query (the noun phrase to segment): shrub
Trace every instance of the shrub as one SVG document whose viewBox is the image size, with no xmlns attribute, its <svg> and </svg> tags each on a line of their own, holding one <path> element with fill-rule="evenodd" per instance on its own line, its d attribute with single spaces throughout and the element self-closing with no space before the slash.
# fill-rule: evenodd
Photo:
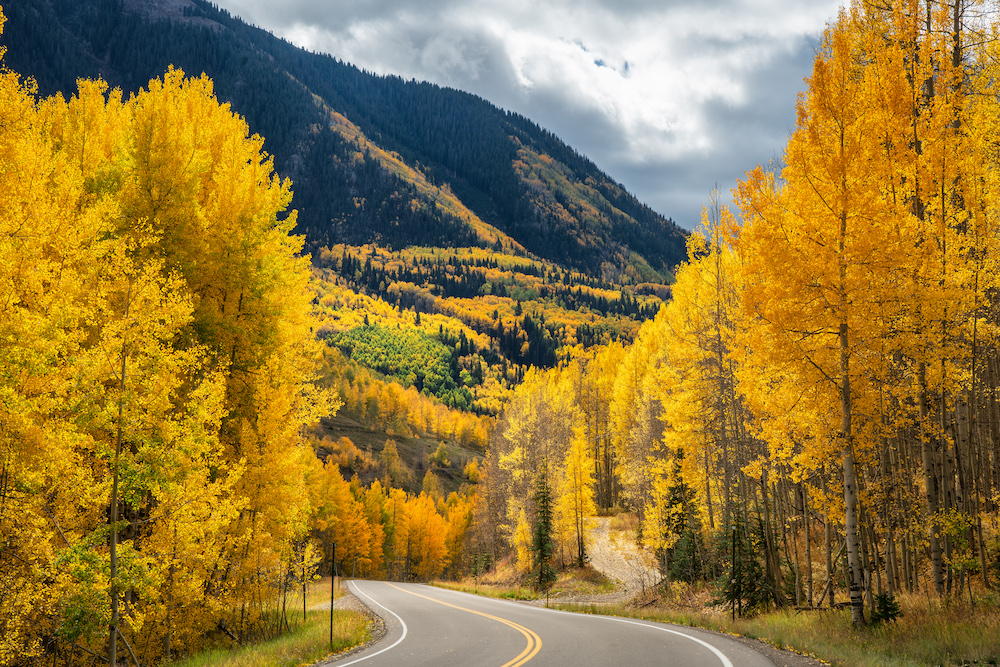
<svg viewBox="0 0 1000 667">
<path fill-rule="evenodd" d="M 879 625 L 886 622 L 893 623 L 902 616 L 902 611 L 898 602 L 895 597 L 887 593 L 880 593 L 875 596 L 873 608 L 870 615 L 870 620 L 873 625 Z"/>
</svg>

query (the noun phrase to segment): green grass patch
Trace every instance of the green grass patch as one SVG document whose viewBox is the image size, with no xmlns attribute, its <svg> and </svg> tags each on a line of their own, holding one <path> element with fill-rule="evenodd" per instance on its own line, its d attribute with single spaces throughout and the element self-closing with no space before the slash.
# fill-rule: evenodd
<svg viewBox="0 0 1000 667">
<path fill-rule="evenodd" d="M 434 581 L 432 585 L 442 588 L 480 595 L 493 598 L 502 599 L 531 600 L 543 597 L 530 588 L 518 586 L 508 586 L 492 584 L 481 584 L 477 586 L 475 584 L 454 582 Z"/>
<path fill-rule="evenodd" d="M 367 325 L 347 331 L 328 335 L 327 342 L 358 363 L 397 380 L 405 387 L 415 386 L 417 390 L 432 394 L 450 407 L 468 410 L 472 402 L 472 395 L 459 378 L 452 375 L 452 350 L 440 341 L 417 329 L 402 329 L 376 325 Z"/>
<path fill-rule="evenodd" d="M 319 611 L 307 612 L 307 622 L 292 626 L 292 631 L 273 640 L 227 650 L 217 649 L 193 656 L 174 664 L 180 667 L 295 667 L 316 662 L 328 655 L 338 653 L 360 644 L 369 639 L 368 618 L 356 612 L 334 610 L 334 642 L 332 651 L 329 642 L 329 611 Z"/>
<path fill-rule="evenodd" d="M 557 580 L 553 585 L 550 591 L 550 597 L 600 595 L 612 593 L 616 590 L 616 583 L 588 565 L 582 568 L 570 568 L 560 573 Z"/>
<path fill-rule="evenodd" d="M 371 623 L 365 615 L 354 611 L 333 610 L 333 645 L 330 644 L 330 610 L 308 610 L 308 608 L 329 600 L 330 583 L 328 578 L 311 586 L 306 597 L 306 620 L 302 620 L 301 606 L 296 612 L 289 613 L 290 631 L 277 638 L 241 647 L 212 649 L 172 663 L 176 667 L 295 667 L 314 663 L 328 656 L 345 651 L 371 639 Z M 302 599 L 301 594 L 298 598 L 299 605 Z M 343 594 L 338 590 L 338 598 Z"/>
</svg>

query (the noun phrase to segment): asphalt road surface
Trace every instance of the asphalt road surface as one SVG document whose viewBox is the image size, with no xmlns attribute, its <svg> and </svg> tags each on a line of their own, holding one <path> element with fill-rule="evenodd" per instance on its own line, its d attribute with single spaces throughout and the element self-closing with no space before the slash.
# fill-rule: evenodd
<svg viewBox="0 0 1000 667">
<path fill-rule="evenodd" d="M 385 620 L 386 632 L 381 640 L 363 650 L 327 664 L 336 666 L 385 667 L 435 666 L 476 667 L 564 666 L 579 667 L 640 667 L 645 665 L 691 667 L 773 667 L 773 663 L 761 654 L 737 642 L 715 634 L 681 626 L 621 618 L 563 612 L 421 585 L 389 582 L 351 581 L 349 585 L 357 597 Z"/>
</svg>

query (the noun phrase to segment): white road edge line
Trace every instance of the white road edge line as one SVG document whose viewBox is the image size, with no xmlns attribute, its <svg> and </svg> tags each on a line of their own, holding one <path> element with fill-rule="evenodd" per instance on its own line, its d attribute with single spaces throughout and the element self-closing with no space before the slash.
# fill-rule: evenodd
<svg viewBox="0 0 1000 667">
<path fill-rule="evenodd" d="M 390 646 L 389 646 L 369 655 L 344 663 L 336 663 L 338 667 L 345 667 L 367 660 L 392 649 L 402 642 L 406 638 L 408 630 L 407 626 L 399 616 L 360 590 L 355 581 L 353 581 L 348 584 L 356 593 L 363 596 L 379 607 L 383 609 L 396 618 L 400 623 L 403 629 L 402 636 Z"/>
<path fill-rule="evenodd" d="M 729 659 L 722 651 L 703 640 L 688 634 L 675 630 L 658 626 L 617 617 L 594 614 L 583 614 L 547 608 L 536 607 L 532 607 L 505 600 L 495 600 L 495 601 L 514 606 L 518 606 L 524 608 L 530 608 L 543 609 L 548 612 L 552 613 L 587 617 L 636 625 L 662 631 L 681 636 L 704 646 L 714 653 L 718 658 L 724 667 L 735 667 Z"/>
<path fill-rule="evenodd" d="M 719 659 L 724 667 L 734 667 L 733 664 L 723 652 L 709 643 L 703 640 L 685 633 L 667 628 L 615 617 L 605 616 L 597 616 L 607 620 L 636 625 L 666 632 L 681 636 L 703 645 L 715 654 Z"/>
</svg>

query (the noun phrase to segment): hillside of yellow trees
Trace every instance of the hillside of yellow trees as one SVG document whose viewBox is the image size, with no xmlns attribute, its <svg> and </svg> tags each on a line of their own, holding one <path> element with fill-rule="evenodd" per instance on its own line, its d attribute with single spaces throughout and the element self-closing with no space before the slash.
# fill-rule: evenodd
<svg viewBox="0 0 1000 667">
<path fill-rule="evenodd" d="M 513 393 L 490 442 L 475 530 L 483 547 L 518 560 L 526 571 L 538 564 L 532 556 L 533 486 L 543 479 L 556 499 L 552 536 L 568 563 L 586 553 L 575 516 L 593 504 L 598 510 L 633 509 L 641 514 L 641 539 L 659 554 L 662 574 L 673 581 L 715 581 L 719 600 L 739 613 L 792 604 L 810 606 L 849 600 L 854 625 L 892 616 L 895 595 L 902 591 L 977 601 L 1000 580 L 1000 427 L 997 257 L 1000 186 L 996 140 L 999 119 L 997 18 L 974 3 L 853 3 L 827 30 L 781 162 L 750 171 L 734 193 L 740 216 L 716 204 L 706 210 L 702 234 L 691 239 L 688 262 L 678 270 L 672 300 L 640 330 L 634 344 L 599 347 L 543 373 L 531 373 Z"/>
<path fill-rule="evenodd" d="M 129 99 L 100 81 L 80 80 L 77 95 L 38 98 L 32 84 L 5 68 L 0 73 L 0 427 L 0 664 L 65 664 L 86 658 L 112 662 L 129 654 L 143 664 L 162 662 L 218 641 L 243 643 L 281 630 L 279 597 L 300 577 L 329 567 L 330 546 L 337 543 L 337 571 L 368 576 L 431 578 L 462 559 L 462 538 L 472 515 L 468 487 L 478 479 L 475 458 L 466 461 L 464 494 L 444 494 L 432 475 L 415 494 L 400 487 L 390 443 L 370 463 L 380 473 L 367 486 L 342 474 L 365 455 L 349 444 L 316 442 L 312 426 L 377 383 L 340 382 L 323 343 L 316 339 L 309 266 L 289 213 L 290 183 L 276 178 L 259 136 L 214 97 L 212 81 L 171 70 Z M 400 402 L 418 408 L 398 418 L 399 431 L 440 434 L 482 448 L 486 438 L 474 414 L 463 421 L 426 397 Z M 429 458 L 440 469 L 452 465 L 453 449 L 443 447 Z M 389 411 L 394 390 L 380 385 L 379 411 Z"/>
<path fill-rule="evenodd" d="M 413 246 L 397 251 L 374 245 L 354 246 L 341 245 L 321 249 L 314 257 L 315 310 L 320 323 L 317 334 L 349 358 L 398 382 L 435 397 L 452 408 L 496 416 L 510 392 L 530 367 L 550 367 L 583 349 L 620 340 L 632 340 L 642 322 L 653 317 L 669 294 L 669 286 L 659 283 L 619 284 L 593 278 L 539 259 L 475 247 L 446 248 Z"/>
</svg>

